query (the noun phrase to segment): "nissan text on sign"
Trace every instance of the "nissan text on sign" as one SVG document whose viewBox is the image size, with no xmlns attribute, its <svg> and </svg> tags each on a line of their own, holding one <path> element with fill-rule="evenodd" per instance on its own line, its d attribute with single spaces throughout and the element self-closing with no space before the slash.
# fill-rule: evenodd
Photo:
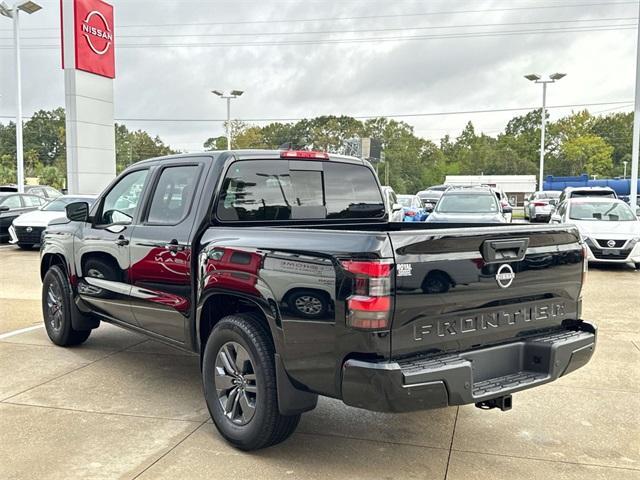
<svg viewBox="0 0 640 480">
<path fill-rule="evenodd" d="M 62 64 L 65 76 L 65 89 L 68 191 L 74 194 L 97 194 L 115 177 L 115 144 L 113 94 L 113 80 L 115 76 L 115 35 L 113 6 L 101 0 L 61 0 L 62 52 Z"/>
</svg>

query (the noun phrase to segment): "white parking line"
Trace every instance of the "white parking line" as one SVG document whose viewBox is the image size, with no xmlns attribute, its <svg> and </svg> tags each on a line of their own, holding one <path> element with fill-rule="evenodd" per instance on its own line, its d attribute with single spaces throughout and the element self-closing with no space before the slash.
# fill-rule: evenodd
<svg viewBox="0 0 640 480">
<path fill-rule="evenodd" d="M 43 325 L 35 325 L 37 326 L 33 326 L 20 329 L 2 334 L 0 334 L 0 340 L 7 338 L 24 333 L 42 328 L 45 326 Z"/>
</svg>

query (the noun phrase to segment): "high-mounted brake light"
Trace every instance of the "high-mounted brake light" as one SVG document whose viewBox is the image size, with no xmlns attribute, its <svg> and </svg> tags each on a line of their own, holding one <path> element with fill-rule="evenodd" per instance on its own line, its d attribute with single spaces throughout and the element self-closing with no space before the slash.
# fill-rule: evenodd
<svg viewBox="0 0 640 480">
<path fill-rule="evenodd" d="M 329 160 L 329 155 L 325 152 L 312 151 L 298 150 L 285 150 L 281 151 L 280 158 L 299 158 L 312 159 Z"/>
<path fill-rule="evenodd" d="M 353 261 L 349 260 L 341 262 L 344 269 L 354 275 L 352 290 L 354 294 L 347 298 L 347 325 L 353 328 L 369 330 L 385 330 L 389 328 L 391 308 L 391 273 L 393 264 L 391 260 Z"/>
</svg>

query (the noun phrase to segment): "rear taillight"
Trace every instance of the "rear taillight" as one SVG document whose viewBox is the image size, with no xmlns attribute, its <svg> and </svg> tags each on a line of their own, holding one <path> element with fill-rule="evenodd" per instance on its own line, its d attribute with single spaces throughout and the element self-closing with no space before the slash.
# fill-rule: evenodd
<svg viewBox="0 0 640 480">
<path fill-rule="evenodd" d="M 410 211 L 406 211 L 405 214 L 406 216 L 410 216 L 411 217 L 416 215 L 416 212 L 414 211 L 408 210 Z"/>
<path fill-rule="evenodd" d="M 537 201 L 533 202 L 532 201 L 532 205 L 537 206 L 547 206 L 548 204 L 547 202 Z"/>
<path fill-rule="evenodd" d="M 342 265 L 346 271 L 354 275 L 353 294 L 347 300 L 347 313 L 346 317 L 347 325 L 353 328 L 369 330 L 385 330 L 389 328 L 391 307 L 391 273 L 393 264 L 391 260 L 375 260 L 371 261 L 343 261 Z"/>
</svg>

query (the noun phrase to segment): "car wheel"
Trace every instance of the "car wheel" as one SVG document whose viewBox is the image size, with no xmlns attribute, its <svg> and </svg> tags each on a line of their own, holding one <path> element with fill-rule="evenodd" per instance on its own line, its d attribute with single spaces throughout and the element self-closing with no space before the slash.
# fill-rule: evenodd
<svg viewBox="0 0 640 480">
<path fill-rule="evenodd" d="M 42 297 L 42 303 L 43 317 L 47 333 L 51 341 L 55 344 L 61 346 L 68 346 L 79 345 L 88 339 L 92 330 L 75 330 L 72 325 L 71 320 L 71 289 L 65 274 L 59 266 L 53 265 L 46 273 L 43 280 Z"/>
<path fill-rule="evenodd" d="M 17 243 L 18 247 L 25 250 L 30 250 L 33 248 L 34 244 L 22 243 Z"/>
<path fill-rule="evenodd" d="M 232 315 L 223 318 L 216 324 L 207 341 L 204 353 L 202 369 L 205 399 L 212 418 L 220 434 L 229 442 L 236 447 L 243 450 L 254 450 L 267 447 L 281 442 L 290 436 L 298 425 L 300 415 L 284 416 L 279 413 L 277 398 L 277 389 L 274 359 L 275 350 L 270 334 L 261 320 L 248 315 Z"/>
<path fill-rule="evenodd" d="M 640 263 L 635 263 L 635 266 L 636 270 L 640 270 Z"/>
<path fill-rule="evenodd" d="M 311 290 L 298 290 L 288 296 L 287 301 L 288 304 L 293 313 L 304 318 L 322 318 L 326 316 L 328 309 L 328 301 L 325 295 L 322 293 Z"/>
</svg>

